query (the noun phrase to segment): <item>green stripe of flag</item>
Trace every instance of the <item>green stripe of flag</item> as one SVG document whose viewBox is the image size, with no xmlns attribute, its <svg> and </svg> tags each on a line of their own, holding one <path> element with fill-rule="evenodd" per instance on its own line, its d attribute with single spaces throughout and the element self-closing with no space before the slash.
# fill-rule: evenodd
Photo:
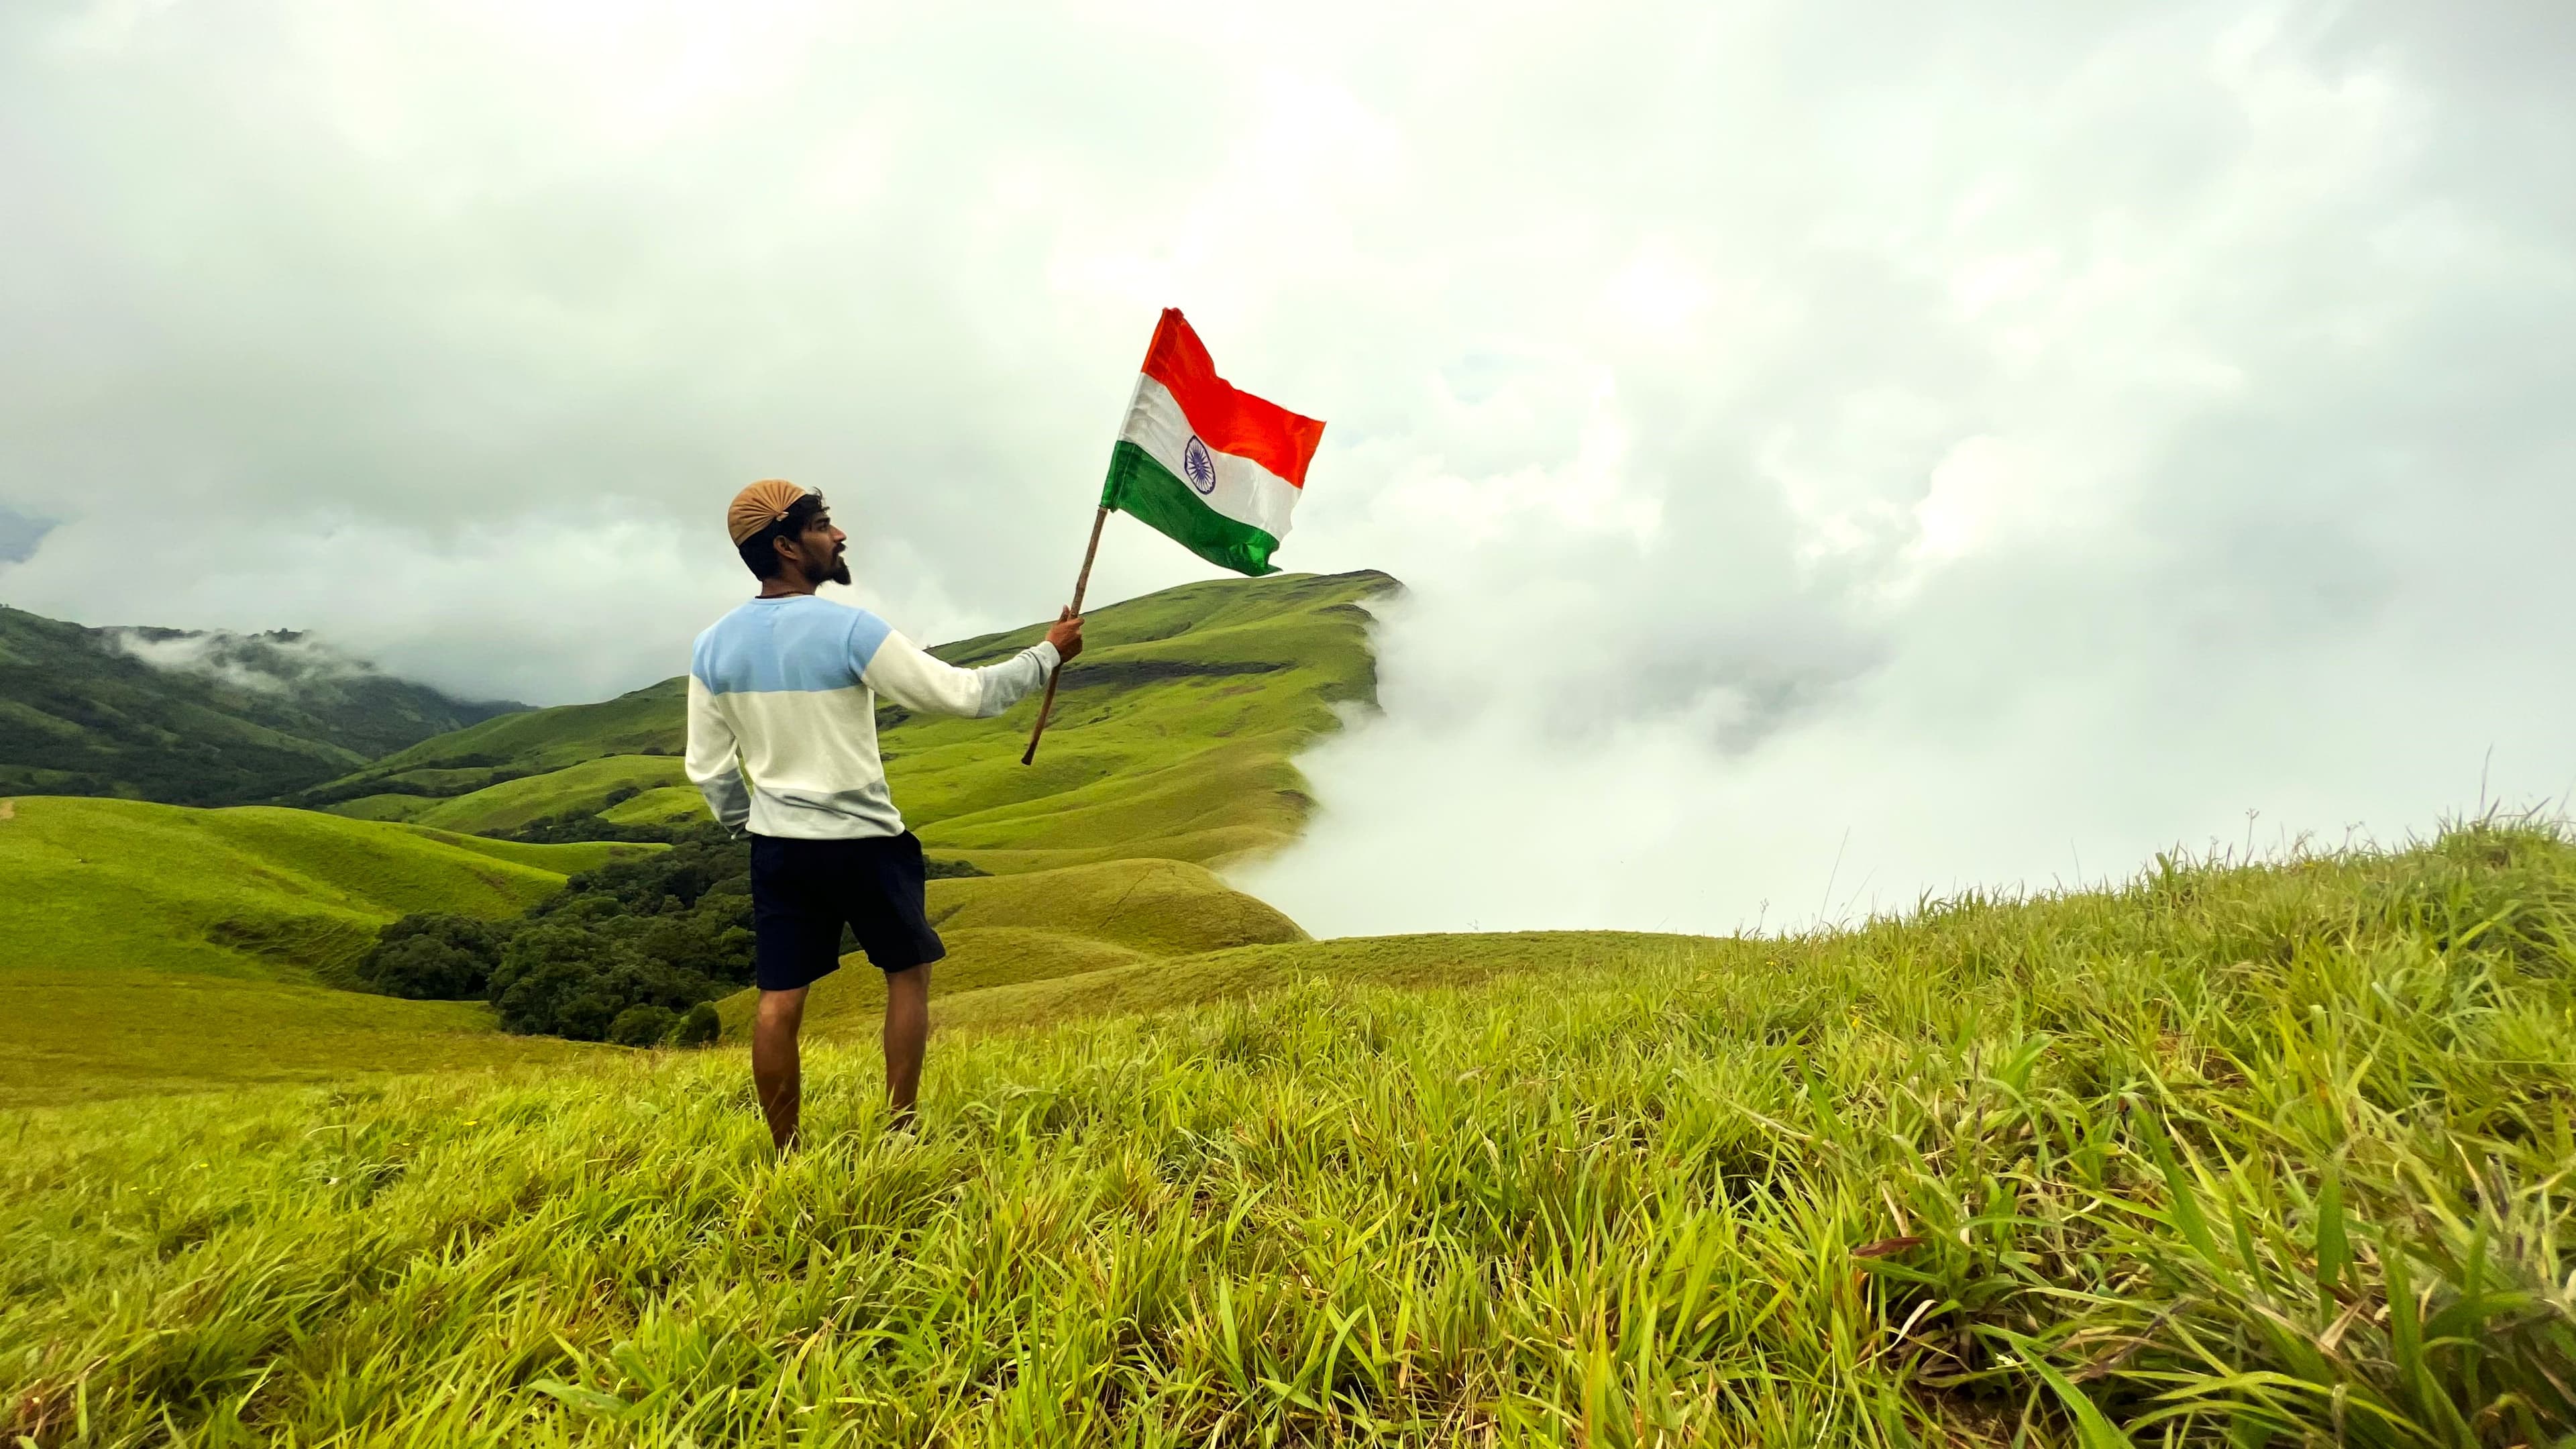
<svg viewBox="0 0 2576 1449">
<path fill-rule="evenodd" d="M 1251 576 L 1278 571 L 1269 560 L 1279 541 L 1267 532 L 1216 513 L 1188 485 L 1135 443 L 1122 440 L 1115 445 L 1101 500 L 1102 506 L 1123 511 L 1156 529 L 1210 562 Z"/>
</svg>

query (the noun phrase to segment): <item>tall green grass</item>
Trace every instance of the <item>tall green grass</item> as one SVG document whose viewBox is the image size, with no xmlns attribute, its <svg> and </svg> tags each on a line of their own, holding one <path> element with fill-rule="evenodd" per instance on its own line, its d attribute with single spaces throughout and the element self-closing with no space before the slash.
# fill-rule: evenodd
<svg viewBox="0 0 2576 1449">
<path fill-rule="evenodd" d="M 2576 1427 L 2566 1176 L 2576 1161 L 2576 850 L 2553 831 L 2478 825 L 2409 852 L 2249 867 L 2167 862 L 2121 891 L 2018 903 L 1970 897 L 1841 934 L 1604 955 L 1460 988 L 1409 991 L 1314 978 L 1256 997 L 1071 1027 L 942 1039 L 917 1136 L 887 1132 L 869 1051 L 819 1051 L 807 1066 L 809 1151 L 770 1156 L 735 1052 L 626 1056 L 575 1072 L 187 1099 L 0 1118 L 0 1432 L 52 1443 L 964 1444 L 2503 1444 L 2556 1442 Z"/>
</svg>

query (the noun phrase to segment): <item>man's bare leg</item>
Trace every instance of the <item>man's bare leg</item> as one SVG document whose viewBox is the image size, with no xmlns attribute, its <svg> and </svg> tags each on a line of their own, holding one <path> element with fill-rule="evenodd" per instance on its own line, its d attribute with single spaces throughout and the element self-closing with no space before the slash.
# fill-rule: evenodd
<svg viewBox="0 0 2576 1449">
<path fill-rule="evenodd" d="M 887 1000 L 883 1025 L 883 1043 L 892 1120 L 897 1127 L 909 1126 L 913 1119 L 919 1079 L 925 1055 L 928 1018 L 930 966 L 926 964 L 886 975 Z"/>
<path fill-rule="evenodd" d="M 752 1052 L 756 1092 L 776 1145 L 782 1152 L 793 1147 L 798 1137 L 801 1105 L 801 1063 L 798 1039 L 807 987 L 790 990 L 761 992 L 757 1003 Z"/>
</svg>

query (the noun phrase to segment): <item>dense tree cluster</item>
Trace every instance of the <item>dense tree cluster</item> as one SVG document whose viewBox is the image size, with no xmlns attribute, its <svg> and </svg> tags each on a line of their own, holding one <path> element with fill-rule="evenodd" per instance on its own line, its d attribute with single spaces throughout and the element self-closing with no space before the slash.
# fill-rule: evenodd
<svg viewBox="0 0 2576 1449">
<path fill-rule="evenodd" d="M 675 834 L 671 849 L 623 860 L 571 877 L 562 890 L 516 921 L 493 922 L 452 915 L 410 915 L 387 926 L 357 972 L 370 987 L 388 994 L 424 999 L 487 999 L 510 1031 L 637 1045 L 713 1034 L 713 1011 L 695 1009 L 750 983 L 752 946 L 748 843 L 703 826 Z"/>
<path fill-rule="evenodd" d="M 544 844 L 605 841 L 630 842 L 672 841 L 707 826 L 701 825 L 676 826 L 651 823 L 622 823 L 609 821 L 597 813 L 639 793 L 632 787 L 618 787 L 597 807 L 571 810 L 537 819 L 505 832 L 488 832 L 510 840 Z"/>
<path fill-rule="evenodd" d="M 359 964 L 359 975 L 381 993 L 410 999 L 441 1000 L 472 999 L 483 995 L 509 928 L 478 918 L 446 914 L 412 914 L 383 927 L 376 948 Z"/>
<path fill-rule="evenodd" d="M 448 914 L 410 914 L 384 927 L 356 973 L 374 991 L 414 999 L 489 1000 L 510 1031 L 641 1046 L 665 1042 L 687 1045 L 714 1040 L 717 1020 L 710 1002 L 751 983 L 752 957 L 749 843 L 712 825 L 619 827 L 586 815 L 587 833 L 570 837 L 576 821 L 569 816 L 524 827 L 519 836 L 667 840 L 672 848 L 614 861 L 568 879 L 563 889 L 517 920 L 499 922 Z M 970 863 L 933 859 L 926 864 L 932 877 L 985 875 Z"/>
</svg>

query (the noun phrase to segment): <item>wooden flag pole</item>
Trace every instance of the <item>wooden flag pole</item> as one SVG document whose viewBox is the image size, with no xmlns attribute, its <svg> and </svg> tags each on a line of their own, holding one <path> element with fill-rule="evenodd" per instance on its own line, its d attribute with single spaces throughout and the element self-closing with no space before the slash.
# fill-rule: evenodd
<svg viewBox="0 0 2576 1449">
<path fill-rule="evenodd" d="M 1070 607 L 1072 613 L 1079 618 L 1088 580 L 1104 525 L 1110 510 L 1105 504 L 1098 509 L 1074 590 Z M 1042 735 L 1047 725 L 1062 669 L 1061 663 L 1050 673 L 1047 686 L 1029 743 L 1022 760 L 1024 767 L 1032 764 Z"/>
</svg>

